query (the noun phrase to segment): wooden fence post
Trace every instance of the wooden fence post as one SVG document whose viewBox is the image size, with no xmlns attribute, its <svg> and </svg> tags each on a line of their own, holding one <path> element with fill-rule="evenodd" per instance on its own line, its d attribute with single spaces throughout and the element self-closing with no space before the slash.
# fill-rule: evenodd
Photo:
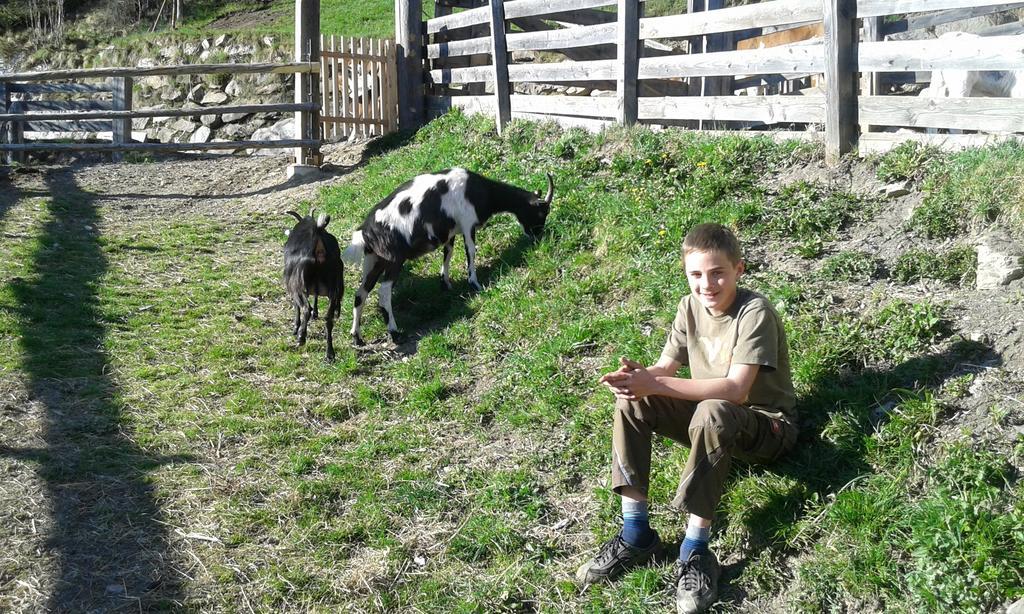
<svg viewBox="0 0 1024 614">
<path fill-rule="evenodd" d="M 10 93 L 6 82 L 0 82 L 0 112 L 5 114 L 10 112 Z M 0 122 L 0 143 L 5 143 L 9 142 L 13 132 L 12 127 L 12 122 Z M 11 152 L 0 154 L 0 161 L 9 164 L 14 160 Z"/>
<path fill-rule="evenodd" d="M 494 89 L 496 108 L 496 121 L 498 135 L 502 134 L 506 125 L 510 120 L 510 88 L 508 70 L 508 56 L 506 42 L 504 0 L 489 0 L 490 7 L 491 45 L 494 80 Z"/>
<path fill-rule="evenodd" d="M 115 77 L 112 82 L 113 110 L 118 111 L 132 111 L 132 103 L 133 77 Z M 119 145 L 123 145 L 131 141 L 132 123 L 131 118 L 112 119 L 112 142 Z M 113 162 L 120 162 L 124 161 L 124 152 L 117 151 L 113 153 Z"/>
<path fill-rule="evenodd" d="M 617 112 L 616 121 L 627 126 L 636 124 L 638 116 L 638 67 L 640 42 L 639 33 L 639 0 L 618 0 L 617 7 L 618 13 L 617 42 Z"/>
<path fill-rule="evenodd" d="M 320 0 L 295 0 L 295 61 L 320 63 Z M 319 76 L 312 73 L 296 73 L 294 77 L 295 81 L 295 94 L 294 99 L 296 103 L 320 103 Z M 305 174 L 317 170 L 322 161 L 319 146 L 295 148 L 295 163 L 289 167 L 287 173 L 289 178 L 298 173 Z M 319 112 L 315 110 L 295 112 L 295 138 L 301 140 L 320 140 L 320 131 Z"/>
<path fill-rule="evenodd" d="M 858 30 L 856 26 L 856 0 L 823 0 L 826 55 L 825 68 L 826 102 L 826 164 L 836 165 L 843 155 L 853 150 L 857 137 L 858 112 L 857 89 L 858 67 Z"/>
<path fill-rule="evenodd" d="M 395 32 L 399 119 L 399 129 L 415 129 L 422 125 L 424 112 L 422 49 L 423 40 L 422 0 L 395 0 Z"/>
</svg>

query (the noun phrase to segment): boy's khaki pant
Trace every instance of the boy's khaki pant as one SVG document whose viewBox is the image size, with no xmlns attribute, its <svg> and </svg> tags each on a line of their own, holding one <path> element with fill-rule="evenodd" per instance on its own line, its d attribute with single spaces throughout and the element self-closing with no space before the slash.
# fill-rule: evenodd
<svg viewBox="0 0 1024 614">
<path fill-rule="evenodd" d="M 632 486 L 645 495 L 648 491 L 651 459 L 652 434 L 657 433 L 689 446 L 691 450 L 672 507 L 709 519 L 713 519 L 734 456 L 753 462 L 768 462 L 774 460 L 794 446 L 798 428 L 754 409 L 719 400 L 695 402 L 659 396 L 649 396 L 637 401 L 617 400 L 614 418 L 612 474 L 614 492 L 621 493 L 621 487 Z"/>
</svg>

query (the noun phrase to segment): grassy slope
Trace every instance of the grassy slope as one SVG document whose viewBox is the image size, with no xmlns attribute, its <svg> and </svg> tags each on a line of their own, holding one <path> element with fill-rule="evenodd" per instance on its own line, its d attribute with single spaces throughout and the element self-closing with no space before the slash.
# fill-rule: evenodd
<svg viewBox="0 0 1024 614">
<path fill-rule="evenodd" d="M 480 233 L 481 294 L 469 294 L 460 251 L 453 262 L 455 292 L 439 293 L 439 256 L 409 265 L 394 294 L 399 324 L 418 341 L 415 353 L 405 356 L 379 347 L 357 354 L 342 341 L 337 365 L 322 365 L 319 324 L 308 348 L 297 352 L 286 337 L 277 270 L 261 260 L 278 249 L 280 221 L 256 217 L 234 225 L 207 219 L 106 230 L 99 239 L 57 237 L 66 216 L 86 206 L 68 194 L 19 211 L 48 232 L 25 231 L 0 247 L 2 278 L 14 280 L 0 287 L 0 373 L 30 373 L 42 382 L 63 373 L 104 381 L 99 371 L 111 373 L 115 392 L 107 410 L 145 455 L 185 459 L 159 468 L 142 467 L 170 525 L 212 532 L 224 545 L 199 543 L 192 552 L 203 561 L 184 588 L 187 602 L 200 609 L 254 603 L 278 609 L 350 607 L 359 610 L 480 611 L 534 609 L 549 611 L 637 611 L 669 604 L 666 564 L 633 572 L 620 582 L 579 592 L 570 581 L 574 568 L 617 528 L 617 499 L 606 489 L 611 401 L 593 382 L 622 355 L 653 361 L 684 285 L 676 247 L 691 224 L 712 219 L 735 226 L 746 240 L 783 241 L 811 254 L 854 218 L 871 211 L 872 202 L 805 182 L 769 194 L 761 181 L 818 152 L 761 140 L 711 139 L 678 132 L 620 131 L 599 136 L 518 122 L 497 138 L 489 120 L 449 114 L 395 149 L 383 152 L 322 198 L 339 235 L 396 185 L 415 173 L 458 164 L 538 190 L 546 170 L 555 174 L 556 203 L 544 240 L 529 245 L 512 219 L 502 215 Z M 971 447 L 969 440 L 939 445 L 933 429 L 947 414 L 942 400 L 963 391 L 970 378 L 943 383 L 953 364 L 970 358 L 977 348 L 944 340 L 944 307 L 876 296 L 863 311 L 845 313 L 827 301 L 830 277 L 793 279 L 757 261 L 746 283 L 776 300 L 786 319 L 804 424 L 798 451 L 772 469 L 738 467 L 721 507 L 714 547 L 745 562 L 732 570 L 728 598 L 768 599 L 780 591 L 782 608 L 817 611 L 864 606 L 893 610 L 987 611 L 1020 594 L 1024 527 L 1021 489 L 1005 459 Z M 667 538 L 680 537 L 684 524 L 665 510 L 687 452 L 681 446 L 658 442 L 652 495 L 658 527 Z M 31 317 L 69 284 L 98 298 L 90 308 L 105 329 L 80 340 L 58 303 L 48 326 Z M 50 276 L 40 265 L 14 270 L 15 262 L 40 262 L 57 238 L 70 250 L 102 251 L 103 271 L 69 269 Z M 966 192 L 947 187 L 979 174 L 968 157 L 930 170 L 938 194 L 957 202 Z M 43 353 L 37 348 L 87 346 L 101 337 L 107 367 L 79 366 L 80 352 Z M 1024 150 L 1006 147 L 978 159 L 1024 168 Z M 104 469 L 111 459 L 86 457 L 73 469 L 72 477 Z M 380 341 L 386 334 L 383 322 L 368 312 L 363 335 Z M 852 258 L 831 268 L 835 280 L 865 272 Z M 884 398 L 896 402 L 888 422 L 872 421 L 872 409 Z M 897 175 L 910 152 L 901 152 L 884 167 Z M 343 322 L 347 323 L 355 274 L 349 271 Z M 20 341 L 44 330 L 55 338 Z"/>
</svg>

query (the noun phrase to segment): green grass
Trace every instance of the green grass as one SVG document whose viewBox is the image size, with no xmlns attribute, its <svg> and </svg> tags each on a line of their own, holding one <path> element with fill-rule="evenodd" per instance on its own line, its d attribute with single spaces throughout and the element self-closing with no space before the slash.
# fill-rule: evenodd
<svg viewBox="0 0 1024 614">
<path fill-rule="evenodd" d="M 924 182 L 925 199 L 914 211 L 908 223 L 909 228 L 926 237 L 942 239 L 954 237 L 969 230 L 995 222 L 1003 223 L 1018 234 L 1024 231 L 1024 184 L 1021 180 L 1024 175 L 1024 147 L 1014 142 L 991 148 L 965 151 L 933 158 L 930 172 Z"/>
<path fill-rule="evenodd" d="M 196 609 L 336 610 L 517 611 L 643 611 L 671 608 L 667 563 L 636 570 L 618 582 L 581 591 L 571 583 L 573 570 L 618 528 L 618 500 L 607 488 L 612 402 L 594 381 L 623 355 L 653 363 L 686 283 L 679 268 L 679 244 L 693 223 L 716 220 L 734 227 L 743 239 L 797 252 L 812 237 L 826 250 L 870 203 L 812 182 L 767 189 L 762 180 L 821 154 L 797 144 L 635 128 L 594 134 L 514 121 L 499 138 L 490 119 L 452 112 L 413 135 L 395 135 L 378 145 L 365 165 L 319 195 L 335 233 L 344 237 L 377 201 L 415 173 L 459 165 L 535 190 L 553 173 L 556 197 L 543 240 L 530 244 L 510 216 L 498 216 L 478 235 L 481 293 L 469 292 L 461 249 L 453 259 L 453 292 L 440 292 L 438 254 L 408 264 L 393 294 L 399 324 L 417 343 L 411 353 L 350 348 L 345 335 L 357 273 L 349 270 L 335 364 L 323 363 L 322 322 L 314 322 L 307 348 L 294 348 L 277 265 L 285 222 L 278 215 L 247 213 L 242 217 L 177 217 L 99 225 L 91 194 L 53 185 L 54 197 L 21 195 L 2 221 L 11 239 L 0 246 L 0 379 L 83 384 L 75 399 L 100 401 L 96 422 L 67 426 L 69 438 L 106 435 L 105 446 L 65 467 L 57 449 L 41 469 L 57 483 L 113 471 L 152 486 L 150 501 L 167 519 L 140 523 L 155 533 L 170 531 L 161 523 L 215 536 L 220 544 L 175 541 L 167 556 L 202 568 L 174 594 L 168 586 L 143 599 L 143 609 L 161 594 Z M 949 340 L 949 309 L 940 303 L 873 296 L 854 311 L 828 301 L 819 281 L 860 281 L 879 274 L 865 254 L 840 253 L 823 264 L 824 277 L 792 277 L 762 262 L 744 280 L 779 306 L 789 339 L 803 427 L 794 454 L 771 468 L 737 465 L 719 512 L 713 547 L 748 562 L 730 582 L 733 589 L 769 599 L 781 591 L 784 609 L 826 612 L 877 603 L 892 611 L 993 609 L 1020 595 L 1024 525 L 1019 483 L 1003 461 L 965 443 L 940 442 L 935 430 L 947 413 L 938 391 L 958 364 L 977 360 L 976 349 Z M 651 494 L 657 527 L 668 540 L 681 538 L 685 520 L 666 511 L 687 450 L 658 440 Z M 370 342 L 384 342 L 385 324 L 367 309 L 363 333 Z M 881 419 L 876 409 L 885 398 L 896 400 Z"/>
<path fill-rule="evenodd" d="M 972 246 L 961 246 L 941 253 L 922 249 L 912 249 L 900 255 L 893 266 L 892 277 L 898 281 L 908 283 L 924 279 L 933 279 L 952 284 L 974 284 L 977 265 L 977 252 Z"/>
</svg>

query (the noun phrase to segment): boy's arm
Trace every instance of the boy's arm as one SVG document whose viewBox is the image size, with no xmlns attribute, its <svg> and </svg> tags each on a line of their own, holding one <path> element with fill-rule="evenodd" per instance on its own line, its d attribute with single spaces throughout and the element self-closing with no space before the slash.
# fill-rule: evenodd
<svg viewBox="0 0 1024 614">
<path fill-rule="evenodd" d="M 623 358 L 623 367 L 618 370 L 603 377 L 600 382 L 607 384 L 618 399 L 635 400 L 651 395 L 664 396 L 694 401 L 701 401 L 709 399 L 721 399 L 740 405 L 746 400 L 759 369 L 760 365 L 732 364 L 726 376 L 722 378 L 694 379 L 674 377 L 679 364 L 661 364 L 672 360 L 662 357 L 657 364 L 649 368 Z"/>
</svg>

